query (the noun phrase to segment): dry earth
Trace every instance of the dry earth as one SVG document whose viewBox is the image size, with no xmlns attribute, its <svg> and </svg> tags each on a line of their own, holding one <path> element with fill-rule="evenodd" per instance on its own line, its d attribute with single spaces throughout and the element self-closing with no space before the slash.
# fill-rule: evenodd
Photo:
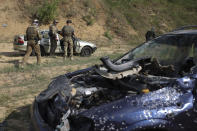
<svg viewBox="0 0 197 131">
<path fill-rule="evenodd" d="M 24 33 L 27 27 L 31 22 L 31 20 L 26 16 L 25 15 L 21 5 L 18 4 L 24 4 L 31 5 L 30 0 L 25 0 L 24 2 L 26 3 L 22 3 L 18 2 L 21 0 L 0 0 L 1 4 L 0 5 L 0 43 L 3 42 L 8 42 L 6 41 L 12 42 L 15 35 L 21 34 L 25 34 Z M 71 0 L 70 4 L 75 6 L 75 12 L 83 12 L 82 14 L 80 13 L 76 14 L 75 16 L 70 19 L 72 19 L 74 28 L 75 28 L 76 36 L 84 40 L 98 41 L 105 41 L 108 39 L 103 36 L 106 29 L 105 28 L 105 21 L 106 15 L 105 13 L 101 11 L 97 13 L 97 17 L 100 18 L 91 26 L 87 26 L 86 22 L 82 19 L 83 16 L 88 9 L 83 9 L 84 7 L 82 6 L 80 1 Z M 57 19 L 59 20 L 58 29 L 60 29 L 66 24 L 66 20 L 67 18 L 60 16 Z M 50 25 L 43 25 L 39 28 L 42 29 L 48 29 Z M 98 3 L 97 7 L 98 6 L 97 8 L 102 8 Z M 65 10 L 66 14 L 69 10 Z M 61 15 L 65 15 L 60 11 L 58 12 L 63 14 Z M 67 9 L 66 7 L 62 7 L 66 9 Z"/>
</svg>

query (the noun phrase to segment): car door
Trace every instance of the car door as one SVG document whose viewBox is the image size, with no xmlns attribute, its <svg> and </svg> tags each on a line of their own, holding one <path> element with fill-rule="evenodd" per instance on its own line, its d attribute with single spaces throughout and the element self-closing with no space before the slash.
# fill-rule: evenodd
<svg viewBox="0 0 197 131">
<path fill-rule="evenodd" d="M 49 53 L 50 51 L 50 41 L 48 33 L 48 31 L 42 31 L 41 34 L 42 34 L 42 38 L 40 44 L 40 45 L 44 47 L 46 53 Z"/>
<path fill-rule="evenodd" d="M 58 34 L 56 35 L 57 39 L 57 47 L 55 51 L 55 53 L 63 53 L 64 52 L 61 46 L 60 41 L 60 35 Z"/>
</svg>

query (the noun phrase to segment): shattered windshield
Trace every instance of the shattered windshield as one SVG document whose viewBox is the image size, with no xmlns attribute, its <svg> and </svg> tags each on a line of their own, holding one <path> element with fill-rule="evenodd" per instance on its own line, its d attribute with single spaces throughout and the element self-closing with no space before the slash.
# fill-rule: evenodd
<svg viewBox="0 0 197 131">
<path fill-rule="evenodd" d="M 172 64 L 173 65 L 177 65 L 179 64 L 188 57 L 193 57 L 194 55 L 194 49 L 193 49 L 195 42 L 195 37 L 197 36 L 191 35 L 164 35 L 166 36 L 161 36 L 155 39 L 144 44 L 130 52 L 127 59 L 131 60 L 134 59 L 145 57 L 149 57 L 156 58 L 161 64 L 166 65 Z"/>
</svg>

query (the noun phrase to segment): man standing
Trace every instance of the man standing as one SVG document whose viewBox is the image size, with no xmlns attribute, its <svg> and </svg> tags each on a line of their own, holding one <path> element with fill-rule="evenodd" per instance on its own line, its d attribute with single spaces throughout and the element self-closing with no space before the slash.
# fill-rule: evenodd
<svg viewBox="0 0 197 131">
<path fill-rule="evenodd" d="M 68 53 L 70 53 L 69 58 L 70 56 L 70 60 L 73 60 L 73 44 L 72 37 L 74 37 L 74 29 L 69 25 L 73 22 L 70 20 L 68 20 L 66 21 L 67 25 L 65 25 L 62 29 L 61 33 L 63 37 L 64 52 L 64 56 L 63 56 L 65 61 L 66 57 L 66 56 L 68 52 L 67 51 L 67 50 L 71 51 Z"/>
<path fill-rule="evenodd" d="M 28 27 L 26 31 L 27 45 L 26 53 L 23 60 L 22 65 L 23 67 L 26 63 L 28 58 L 32 52 L 32 50 L 33 48 L 35 52 L 37 57 L 37 64 L 40 64 L 41 62 L 41 58 L 40 47 L 38 43 L 39 40 L 41 40 L 41 37 L 39 32 L 38 23 L 39 25 L 38 20 L 34 20 L 31 26 Z"/>
<path fill-rule="evenodd" d="M 153 26 L 152 29 L 148 31 L 147 32 L 145 36 L 146 37 L 146 41 L 148 41 L 154 39 L 156 37 L 155 32 L 155 28 Z"/>
<path fill-rule="evenodd" d="M 54 56 L 56 48 L 57 48 L 57 40 L 58 30 L 56 26 L 58 22 L 57 20 L 54 20 L 52 25 L 50 25 L 49 29 L 50 43 L 51 41 L 50 52 L 50 56 Z"/>
</svg>

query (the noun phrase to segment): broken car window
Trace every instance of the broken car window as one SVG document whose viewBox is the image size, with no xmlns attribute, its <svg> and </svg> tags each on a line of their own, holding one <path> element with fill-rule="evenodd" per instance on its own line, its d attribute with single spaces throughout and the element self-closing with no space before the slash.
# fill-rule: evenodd
<svg viewBox="0 0 197 131">
<path fill-rule="evenodd" d="M 129 55 L 129 59 L 135 59 L 145 57 L 149 57 L 156 58 L 161 64 L 166 65 L 172 64 L 173 65 L 178 65 L 185 59 L 190 56 L 191 56 L 192 47 L 193 37 L 192 35 L 187 36 L 185 35 L 164 35 L 166 36 L 161 36 L 156 39 L 153 40 L 146 43 L 132 51 Z"/>
</svg>

